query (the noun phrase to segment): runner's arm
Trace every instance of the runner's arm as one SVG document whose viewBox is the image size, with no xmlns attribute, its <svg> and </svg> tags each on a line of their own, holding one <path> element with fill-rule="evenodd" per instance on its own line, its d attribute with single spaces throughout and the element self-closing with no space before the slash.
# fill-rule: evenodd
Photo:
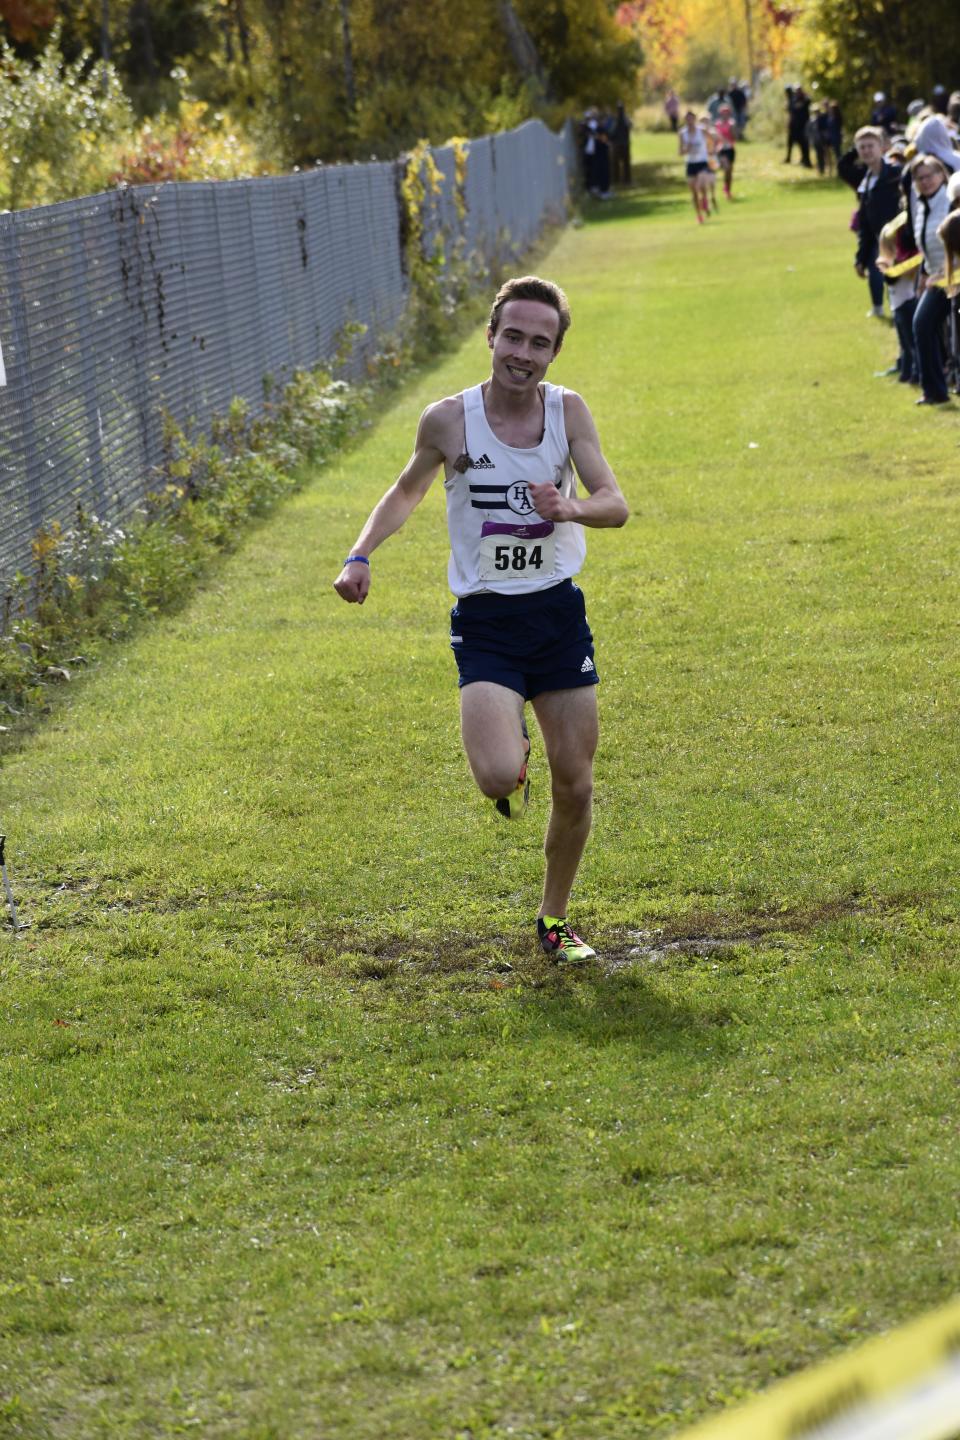
<svg viewBox="0 0 960 1440">
<path fill-rule="evenodd" d="M 579 395 L 567 390 L 564 396 L 564 415 L 570 452 L 578 475 L 588 494 L 582 498 L 565 497 L 550 483 L 529 485 L 530 493 L 537 511 L 542 518 L 557 521 L 572 521 L 595 528 L 618 527 L 625 524 L 629 516 L 629 509 L 611 468 L 602 451 L 595 423 L 587 405 Z"/>
<path fill-rule="evenodd" d="M 414 452 L 403 470 L 372 511 L 349 554 L 367 557 L 392 534 L 399 530 L 428 491 L 444 460 L 444 451 L 438 444 L 439 424 L 433 412 L 436 407 L 429 407 L 420 418 Z M 348 603 L 363 603 L 370 588 L 370 566 L 360 561 L 345 564 L 334 583 L 335 591 Z"/>
</svg>

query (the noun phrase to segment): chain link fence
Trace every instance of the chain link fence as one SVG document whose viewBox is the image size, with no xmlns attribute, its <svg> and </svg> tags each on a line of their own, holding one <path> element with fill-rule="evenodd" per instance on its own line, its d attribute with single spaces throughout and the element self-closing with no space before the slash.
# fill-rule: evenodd
<svg viewBox="0 0 960 1440">
<path fill-rule="evenodd" d="M 78 506 L 110 523 L 120 521 L 137 506 L 163 459 L 163 415 L 204 428 L 239 395 L 256 414 L 270 384 L 284 385 L 295 371 L 332 361 L 346 327 L 366 326 L 352 352 L 347 372 L 358 375 L 379 338 L 397 329 L 407 302 L 400 162 L 325 167 L 294 175 L 215 183 L 171 183 L 125 189 L 0 217 L 0 585 L 5 591 L 17 570 L 29 568 L 32 537 L 55 521 L 69 527 Z M 458 181 L 453 147 L 432 151 L 442 181 L 425 205 L 424 245 L 429 254 L 441 236 L 447 264 L 458 253 L 478 269 L 528 248 L 548 220 L 562 219 L 577 163 L 571 126 L 556 134 L 535 120 L 509 132 L 472 141 Z"/>
</svg>

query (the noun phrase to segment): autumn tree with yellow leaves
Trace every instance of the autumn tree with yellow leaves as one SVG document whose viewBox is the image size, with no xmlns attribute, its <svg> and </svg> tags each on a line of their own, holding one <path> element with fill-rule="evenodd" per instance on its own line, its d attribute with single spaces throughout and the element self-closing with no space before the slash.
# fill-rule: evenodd
<svg viewBox="0 0 960 1440">
<path fill-rule="evenodd" d="M 279 165 L 394 155 L 423 136 L 440 143 L 452 134 L 481 133 L 540 115 L 551 124 L 592 104 L 634 103 L 642 51 L 636 31 L 619 24 L 609 0 L 446 0 L 442 6 L 413 5 L 407 0 L 81 0 L 0 0 L 0 32 L 24 59 L 40 53 L 54 23 L 60 23 L 64 57 L 69 60 L 88 48 L 96 58 L 109 55 L 141 115 L 176 106 L 183 88 L 260 139 Z"/>
<path fill-rule="evenodd" d="M 801 7 L 783 0 L 624 0 L 617 10 L 618 22 L 635 30 L 644 51 L 643 87 L 648 96 L 661 95 L 669 86 L 690 91 L 690 98 L 700 98 L 734 74 L 742 79 L 779 78 L 796 53 L 799 44 Z"/>
</svg>

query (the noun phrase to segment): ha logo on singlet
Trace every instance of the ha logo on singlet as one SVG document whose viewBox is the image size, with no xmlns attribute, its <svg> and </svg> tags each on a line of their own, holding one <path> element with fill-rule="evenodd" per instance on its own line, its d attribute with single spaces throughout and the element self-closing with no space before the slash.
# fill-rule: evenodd
<svg viewBox="0 0 960 1440">
<path fill-rule="evenodd" d="M 525 517 L 533 513 L 535 509 L 526 482 L 517 482 L 507 487 L 505 497 L 507 505 L 514 514 Z"/>
</svg>

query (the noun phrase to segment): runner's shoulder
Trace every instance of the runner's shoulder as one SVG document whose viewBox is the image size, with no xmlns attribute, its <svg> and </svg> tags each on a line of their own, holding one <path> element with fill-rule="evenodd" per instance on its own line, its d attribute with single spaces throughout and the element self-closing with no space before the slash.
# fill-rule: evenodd
<svg viewBox="0 0 960 1440">
<path fill-rule="evenodd" d="M 586 420 L 591 420 L 591 413 L 586 402 L 578 392 L 564 388 L 562 398 L 565 425 L 568 435 L 575 433 L 578 427 Z"/>
<path fill-rule="evenodd" d="M 459 454 L 458 442 L 462 441 L 464 421 L 464 412 L 462 394 L 457 394 L 443 398 L 427 406 L 420 417 L 418 432 L 418 443 L 431 445 L 446 453 L 452 443 Z"/>
</svg>

